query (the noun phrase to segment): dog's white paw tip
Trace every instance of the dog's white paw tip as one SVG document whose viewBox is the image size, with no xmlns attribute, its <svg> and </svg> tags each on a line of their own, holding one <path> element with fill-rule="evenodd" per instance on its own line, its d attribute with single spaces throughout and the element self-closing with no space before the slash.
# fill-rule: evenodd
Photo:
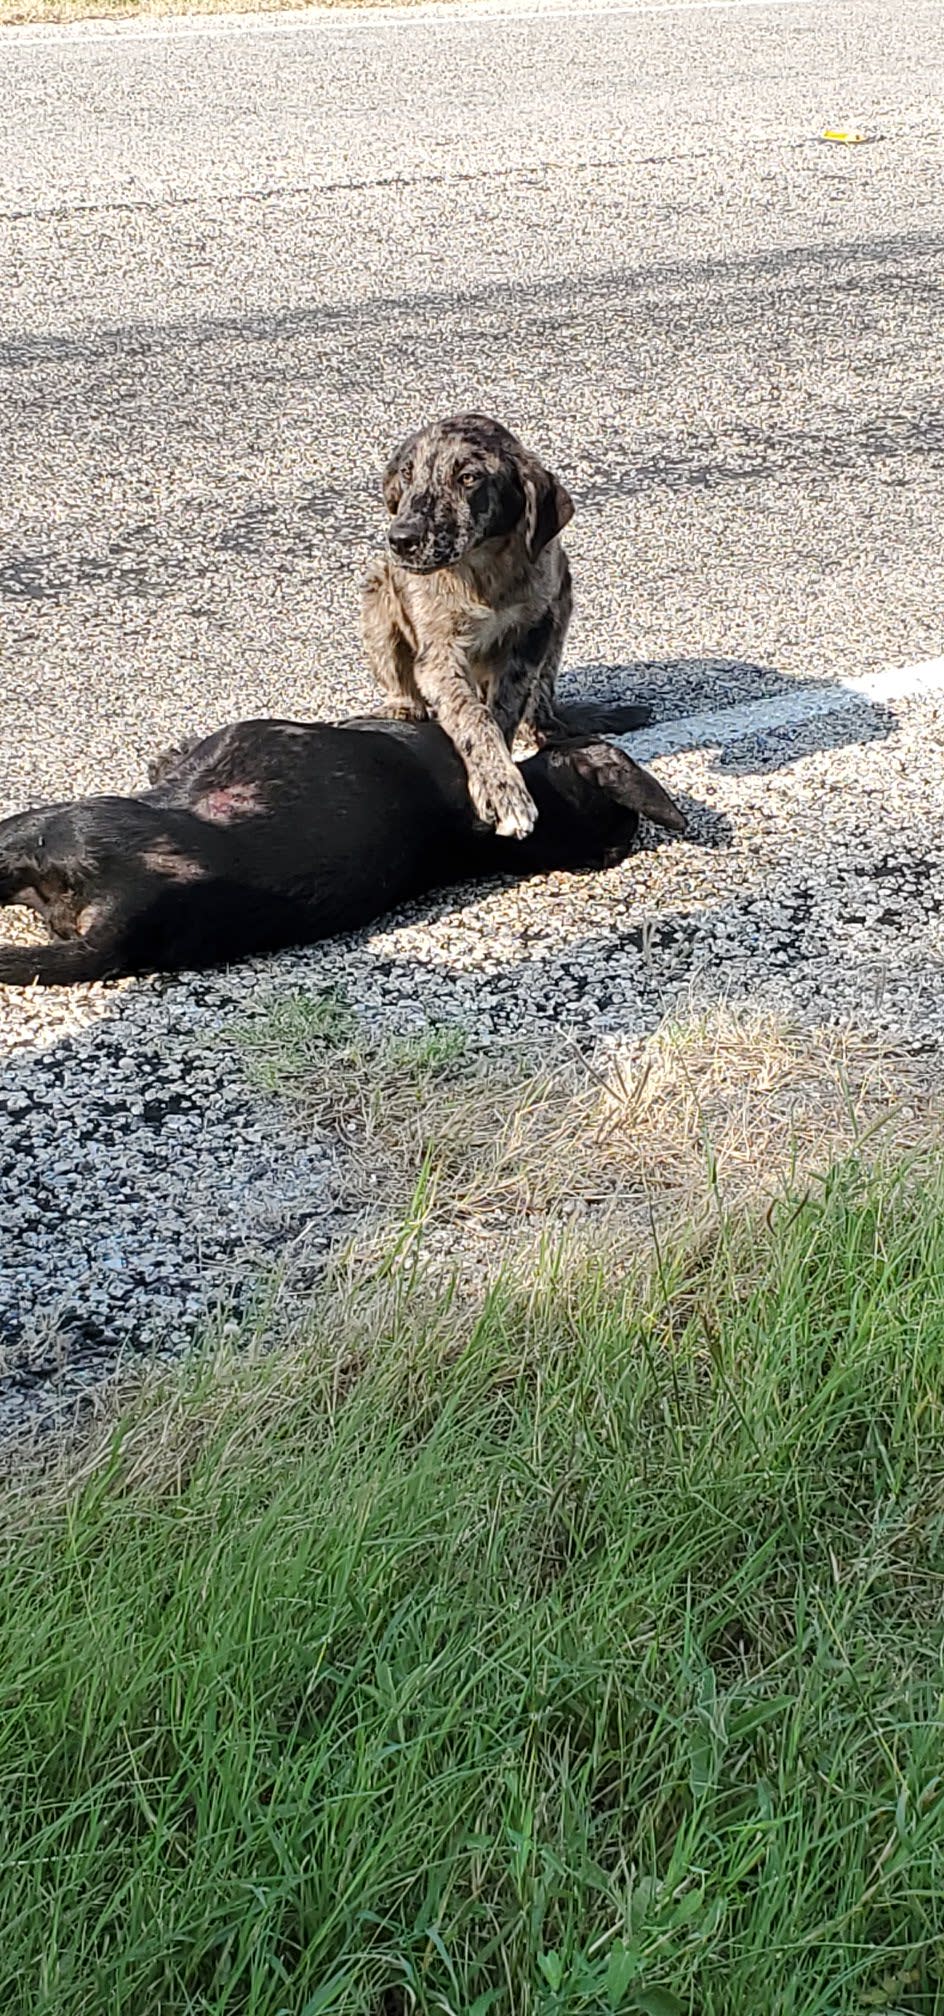
<svg viewBox="0 0 944 2016">
<path fill-rule="evenodd" d="M 498 837 L 513 838 L 523 840 L 534 830 L 535 818 L 513 817 L 509 816 L 498 823 L 495 830 Z"/>
</svg>

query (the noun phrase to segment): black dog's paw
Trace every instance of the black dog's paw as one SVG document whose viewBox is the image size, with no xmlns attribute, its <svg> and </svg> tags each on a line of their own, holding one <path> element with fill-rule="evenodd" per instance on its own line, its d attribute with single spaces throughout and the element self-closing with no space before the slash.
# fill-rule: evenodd
<svg viewBox="0 0 944 2016">
<path fill-rule="evenodd" d="M 148 763 L 148 779 L 151 786 L 156 786 L 174 774 L 186 758 L 197 745 L 199 737 L 193 736 L 160 752 Z"/>
<path fill-rule="evenodd" d="M 535 719 L 535 734 L 538 746 L 548 747 L 579 735 L 626 735 L 647 726 L 653 719 L 653 707 L 643 704 L 588 701 L 556 704 L 553 710 L 540 713 Z"/>
</svg>

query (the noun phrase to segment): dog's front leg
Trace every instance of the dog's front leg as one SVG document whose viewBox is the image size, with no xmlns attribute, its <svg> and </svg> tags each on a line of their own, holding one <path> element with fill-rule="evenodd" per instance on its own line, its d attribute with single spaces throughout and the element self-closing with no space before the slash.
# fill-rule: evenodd
<svg viewBox="0 0 944 2016">
<path fill-rule="evenodd" d="M 536 807 L 509 752 L 503 732 L 470 683 L 464 664 L 446 644 L 436 643 L 420 649 L 415 662 L 415 677 L 419 692 L 460 755 L 466 770 L 470 796 L 477 815 L 501 836 L 523 839 L 532 831 L 537 817 Z"/>
<path fill-rule="evenodd" d="M 511 748 L 518 729 L 526 723 L 539 747 L 548 739 L 558 739 L 564 731 L 555 706 L 556 683 L 571 606 L 568 570 L 561 599 L 547 610 L 529 630 L 515 636 L 504 663 L 492 682 L 491 711 Z"/>
<path fill-rule="evenodd" d="M 389 562 L 383 558 L 373 561 L 367 572 L 362 595 L 362 632 L 369 669 L 376 685 L 390 697 L 383 713 L 394 718 L 420 720 L 427 718 L 428 711 L 419 691 L 414 674 L 414 650 L 404 628 L 404 612 Z"/>
<path fill-rule="evenodd" d="M 540 659 L 543 637 L 538 641 L 534 630 L 515 642 L 502 665 L 491 681 L 489 696 L 490 712 L 509 749 L 513 749 L 517 732 L 525 722 L 533 726 L 536 707 Z"/>
</svg>

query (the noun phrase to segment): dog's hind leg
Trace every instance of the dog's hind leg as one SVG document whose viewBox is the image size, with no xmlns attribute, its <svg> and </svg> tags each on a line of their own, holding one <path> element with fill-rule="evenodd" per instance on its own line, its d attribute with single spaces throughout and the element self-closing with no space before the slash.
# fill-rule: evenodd
<svg viewBox="0 0 944 2016">
<path fill-rule="evenodd" d="M 546 746 L 583 734 L 590 736 L 627 734 L 648 724 L 652 717 L 652 708 L 641 705 L 590 701 L 563 703 L 557 698 L 556 689 L 564 644 L 572 612 L 573 597 L 569 564 L 566 568 L 557 605 L 551 613 L 553 618 L 537 670 L 531 707 L 527 717 L 538 746 Z"/>
<path fill-rule="evenodd" d="M 566 555 L 561 555 L 563 566 L 558 594 L 542 621 L 524 641 L 524 650 L 530 649 L 533 669 L 526 718 L 539 745 L 546 740 L 559 738 L 561 730 L 556 701 L 556 687 L 566 638 L 573 610 L 572 575 Z"/>
<path fill-rule="evenodd" d="M 113 945 L 78 938 L 32 946 L 0 946 L 0 985 L 26 987 L 36 984 L 44 986 L 64 986 L 90 982 L 108 977 L 117 971 Z"/>
</svg>

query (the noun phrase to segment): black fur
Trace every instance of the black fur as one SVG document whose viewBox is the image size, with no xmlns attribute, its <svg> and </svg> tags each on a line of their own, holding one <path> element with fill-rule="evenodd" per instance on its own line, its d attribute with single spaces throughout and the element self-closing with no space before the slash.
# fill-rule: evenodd
<svg viewBox="0 0 944 2016">
<path fill-rule="evenodd" d="M 682 814 L 659 785 L 613 745 L 587 740 L 547 748 L 522 766 L 541 818 L 526 840 L 500 839 L 474 817 L 461 761 L 438 725 L 367 719 L 334 725 L 260 721 L 235 725 L 178 752 L 151 772 L 160 780 L 136 798 L 102 797 L 33 810 L 0 823 L 0 907 L 26 903 L 44 918 L 55 942 L 39 947 L 0 947 L 0 983 L 66 984 L 141 972 L 212 966 L 361 927 L 408 898 L 462 879 L 601 868 L 629 852 L 642 815 L 676 832 L 685 829 Z"/>
</svg>

